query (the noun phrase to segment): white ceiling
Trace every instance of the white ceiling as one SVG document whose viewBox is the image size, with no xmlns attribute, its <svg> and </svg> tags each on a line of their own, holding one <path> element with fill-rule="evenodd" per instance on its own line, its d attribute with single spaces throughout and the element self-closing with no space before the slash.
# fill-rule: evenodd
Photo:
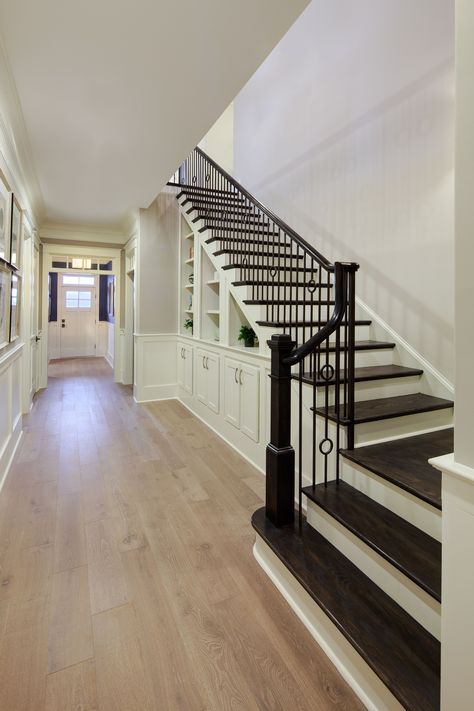
<svg viewBox="0 0 474 711">
<path fill-rule="evenodd" d="M 0 0 L 0 29 L 23 116 L 25 134 L 22 141 L 27 146 L 43 199 L 35 199 L 44 221 L 111 225 L 119 223 L 130 208 L 148 206 L 184 157 L 191 151 L 307 4 L 306 0 L 97 0 Z"/>
</svg>

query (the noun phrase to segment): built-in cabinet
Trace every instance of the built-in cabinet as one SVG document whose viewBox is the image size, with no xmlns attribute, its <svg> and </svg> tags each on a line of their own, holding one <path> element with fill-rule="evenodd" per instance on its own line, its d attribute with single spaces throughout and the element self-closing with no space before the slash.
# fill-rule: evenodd
<svg viewBox="0 0 474 711">
<path fill-rule="evenodd" d="M 215 413 L 219 413 L 219 370 L 220 360 L 219 355 L 211 351 L 198 348 L 196 351 L 196 394 L 197 398 Z"/>
<path fill-rule="evenodd" d="M 258 368 L 234 359 L 225 358 L 224 371 L 224 397 L 225 419 L 257 443 L 259 439 L 259 403 L 260 399 L 259 380 L 260 373 Z"/>
<path fill-rule="evenodd" d="M 185 344 L 178 344 L 178 383 L 187 393 L 192 394 L 193 392 L 193 348 Z"/>
</svg>

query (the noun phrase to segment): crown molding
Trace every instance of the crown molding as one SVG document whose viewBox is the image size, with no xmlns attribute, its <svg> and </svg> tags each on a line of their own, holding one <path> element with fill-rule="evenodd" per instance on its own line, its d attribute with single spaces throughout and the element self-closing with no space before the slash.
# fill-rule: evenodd
<svg viewBox="0 0 474 711">
<path fill-rule="evenodd" d="M 113 228 L 100 225 L 80 225 L 68 223 L 44 223 L 39 230 L 41 241 L 47 243 L 87 243 L 91 244 L 100 243 L 101 245 L 116 246 L 122 247 L 126 243 L 129 238 L 128 234 L 119 228 Z"/>
<path fill-rule="evenodd" d="M 45 205 L 39 181 L 37 177 L 33 156 L 21 105 L 6 49 L 3 39 L 0 32 L 0 141 L 1 151 L 13 190 L 19 197 L 23 207 L 29 215 L 30 222 L 37 223 L 42 219 L 45 213 Z"/>
</svg>

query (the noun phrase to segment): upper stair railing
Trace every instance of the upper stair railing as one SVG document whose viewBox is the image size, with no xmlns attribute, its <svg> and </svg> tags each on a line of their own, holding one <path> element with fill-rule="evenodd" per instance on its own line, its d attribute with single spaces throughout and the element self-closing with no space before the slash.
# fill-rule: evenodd
<svg viewBox="0 0 474 711">
<path fill-rule="evenodd" d="M 337 262 L 333 264 L 244 188 L 200 149 L 196 148 L 184 162 L 168 184 L 181 188 L 191 219 L 203 219 L 202 231 L 208 230 L 209 238 L 218 245 L 218 252 L 229 255 L 229 268 L 236 268 L 241 273 L 235 284 L 248 286 L 247 303 L 262 305 L 265 317 L 261 323 L 282 331 L 268 341 L 271 353 L 271 440 L 267 447 L 266 514 L 276 526 L 294 522 L 295 498 L 295 463 L 298 467 L 298 494 L 300 523 L 302 514 L 303 471 L 311 470 L 309 478 L 315 486 L 321 468 L 325 483 L 331 478 L 339 479 L 339 455 L 343 426 L 346 432 L 345 446 L 353 448 L 354 440 L 355 279 L 358 264 Z M 297 442 L 297 458 L 292 446 L 291 387 L 293 379 L 297 380 L 299 395 L 297 425 L 293 434 Z M 309 409 L 302 389 L 310 386 Z M 304 418 L 305 407 L 310 411 Z M 306 449 L 306 439 L 311 441 Z"/>
</svg>

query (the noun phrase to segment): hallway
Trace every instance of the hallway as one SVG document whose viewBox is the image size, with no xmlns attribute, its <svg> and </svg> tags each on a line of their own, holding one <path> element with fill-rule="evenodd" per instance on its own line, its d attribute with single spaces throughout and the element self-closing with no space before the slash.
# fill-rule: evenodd
<svg viewBox="0 0 474 711">
<path fill-rule="evenodd" d="M 358 711 L 362 706 L 259 567 L 252 555 L 251 513 L 262 504 L 264 477 L 174 399 L 143 406 L 134 403 L 130 388 L 114 384 L 109 366 L 101 359 L 78 359 L 56 362 L 50 368 L 49 389 L 40 393 L 26 422 L 24 438 L 0 497 L 0 694 L 2 711 L 183 711 L 330 710 Z"/>
</svg>

